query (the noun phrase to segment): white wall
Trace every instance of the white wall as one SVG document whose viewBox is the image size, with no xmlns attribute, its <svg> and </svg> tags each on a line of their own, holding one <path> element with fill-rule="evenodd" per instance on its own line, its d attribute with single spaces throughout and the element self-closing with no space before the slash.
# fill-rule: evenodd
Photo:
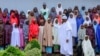
<svg viewBox="0 0 100 56">
<path fill-rule="evenodd" d="M 19 11 L 24 10 L 25 12 L 29 9 L 33 9 L 33 7 L 38 7 L 38 9 L 41 9 L 42 7 L 43 2 L 46 2 L 48 7 L 50 8 L 54 6 L 56 7 L 58 5 L 56 4 L 60 2 L 62 4 L 63 8 L 67 8 L 71 7 L 72 9 L 76 4 L 77 6 L 78 4 L 79 8 L 84 5 L 85 6 L 88 8 L 93 8 L 91 7 L 98 5 L 96 4 L 100 4 L 100 0 L 0 0 L 0 7 L 4 9 L 4 8 L 8 8 L 9 10 L 12 9 L 18 9 Z"/>
</svg>

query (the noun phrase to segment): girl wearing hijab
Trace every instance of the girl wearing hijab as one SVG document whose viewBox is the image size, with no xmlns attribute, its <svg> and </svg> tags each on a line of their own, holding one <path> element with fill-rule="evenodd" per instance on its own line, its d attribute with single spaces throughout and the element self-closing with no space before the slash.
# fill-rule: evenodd
<svg viewBox="0 0 100 56">
<path fill-rule="evenodd" d="M 82 43 L 82 45 L 84 56 L 95 56 L 94 49 L 92 47 L 91 42 L 88 35 L 86 35 Z"/>
<path fill-rule="evenodd" d="M 12 26 L 10 23 L 11 22 L 7 20 L 6 24 L 4 26 L 5 34 L 4 32 L 5 36 L 5 44 L 8 45 L 10 44 L 11 38 Z"/>
<path fill-rule="evenodd" d="M 83 15 L 79 15 L 76 17 L 77 29 L 78 32 L 80 25 L 82 25 L 84 21 L 83 17 L 81 16 Z"/>
<path fill-rule="evenodd" d="M 74 41 L 74 45 L 73 43 L 74 47 L 77 43 L 76 44 L 77 32 L 77 28 L 76 19 L 73 13 L 71 12 L 69 15 L 68 21 L 70 22 L 72 29 L 73 27 L 72 32 L 72 36 Z"/>
<path fill-rule="evenodd" d="M 82 56 L 83 52 L 82 54 L 83 51 L 82 50 L 82 41 L 84 40 L 86 33 L 86 29 L 84 28 L 88 25 L 86 23 L 85 25 L 81 25 L 78 31 L 78 46 L 77 53 L 78 51 L 78 56 Z"/>
<path fill-rule="evenodd" d="M 51 17 L 52 24 L 53 23 L 55 18 L 56 18 L 57 15 L 55 7 L 53 7 L 52 6 L 51 11 L 49 16 Z"/>
<path fill-rule="evenodd" d="M 29 27 L 29 21 L 25 20 L 23 26 L 23 33 L 25 40 L 25 44 L 28 43 L 28 39 Z"/>
<path fill-rule="evenodd" d="M 43 45 L 43 34 L 44 30 L 45 20 L 43 16 L 41 15 L 39 15 L 38 23 L 39 27 L 39 29 L 38 40 L 40 44 L 42 51 L 45 52 L 44 48 L 45 48 Z"/>
<path fill-rule="evenodd" d="M 85 21 L 87 16 L 89 19 L 90 20 L 91 20 L 90 17 L 89 11 L 88 13 L 87 10 L 83 16 L 83 17 Z"/>
<path fill-rule="evenodd" d="M 93 28 L 93 25 L 92 24 L 88 24 L 90 25 L 86 27 L 86 35 L 88 35 L 93 47 L 95 47 L 95 32 Z"/>
<path fill-rule="evenodd" d="M 13 26 L 13 28 L 11 36 L 11 46 L 18 47 L 20 47 L 20 34 L 18 25 L 14 23 Z"/>
<path fill-rule="evenodd" d="M 8 12 L 8 8 L 5 8 L 3 12 L 4 13 L 6 14 L 7 18 L 8 21 L 10 17 L 10 13 Z"/>
<path fill-rule="evenodd" d="M 22 12 L 21 10 L 20 15 L 20 20 L 19 18 L 20 22 L 20 25 L 23 25 L 26 18 L 26 16 L 23 10 Z"/>
<path fill-rule="evenodd" d="M 35 15 L 36 20 L 38 20 L 39 16 L 38 8 L 36 7 L 34 7 L 33 11 L 34 13 L 34 17 Z"/>
<path fill-rule="evenodd" d="M 34 39 L 38 39 L 39 27 L 37 23 L 36 19 L 33 18 L 30 23 L 29 26 L 29 41 L 32 41 Z"/>
<path fill-rule="evenodd" d="M 64 14 L 68 17 L 67 18 L 69 17 L 69 13 L 67 9 L 64 9 L 63 14 Z"/>
<path fill-rule="evenodd" d="M 49 18 L 49 20 L 45 22 L 44 29 L 43 33 L 44 31 L 43 38 L 43 46 L 45 46 L 46 53 L 48 54 L 52 54 L 52 45 L 53 47 L 52 38 L 52 22 L 50 20 Z M 49 30 L 48 31 L 48 29 L 49 29 Z"/>
<path fill-rule="evenodd" d="M 10 15 L 10 22 L 13 26 L 14 22 L 16 24 L 18 24 L 18 20 L 16 16 L 15 15 L 15 11 L 13 10 L 11 10 Z"/>
<path fill-rule="evenodd" d="M 58 3 L 58 5 L 56 9 L 57 15 L 59 15 L 59 12 L 63 13 L 63 9 L 61 3 Z"/>
<path fill-rule="evenodd" d="M 87 18 L 85 19 L 83 24 L 87 24 L 89 27 L 89 25 L 91 22 L 90 18 L 89 17 L 85 17 Z"/>
</svg>

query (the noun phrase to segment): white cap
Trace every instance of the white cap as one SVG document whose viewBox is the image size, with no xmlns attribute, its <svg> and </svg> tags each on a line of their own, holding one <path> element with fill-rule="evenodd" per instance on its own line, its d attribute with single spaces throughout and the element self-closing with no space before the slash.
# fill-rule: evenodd
<svg viewBox="0 0 100 56">
<path fill-rule="evenodd" d="M 63 14 L 62 19 L 67 19 L 67 17 L 68 16 L 64 15 Z"/>
</svg>

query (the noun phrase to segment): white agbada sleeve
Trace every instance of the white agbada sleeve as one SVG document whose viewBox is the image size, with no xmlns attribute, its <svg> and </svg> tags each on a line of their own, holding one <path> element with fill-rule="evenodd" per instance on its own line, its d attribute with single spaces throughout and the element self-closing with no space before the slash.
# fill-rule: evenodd
<svg viewBox="0 0 100 56">
<path fill-rule="evenodd" d="M 73 55 L 73 48 L 72 35 L 72 28 L 69 22 L 68 21 L 66 31 L 67 33 L 66 40 L 68 40 L 68 44 L 67 42 L 68 47 L 66 48 L 68 53 L 68 54 L 65 55 Z"/>
</svg>

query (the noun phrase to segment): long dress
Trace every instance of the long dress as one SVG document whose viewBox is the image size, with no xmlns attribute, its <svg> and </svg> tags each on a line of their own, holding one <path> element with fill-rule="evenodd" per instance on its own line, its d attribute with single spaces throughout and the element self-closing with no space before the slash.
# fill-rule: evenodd
<svg viewBox="0 0 100 56">
<path fill-rule="evenodd" d="M 11 46 L 17 47 L 16 46 L 20 47 L 20 33 L 18 28 L 15 28 L 14 24 L 13 27 L 13 28 L 11 36 Z"/>
<path fill-rule="evenodd" d="M 42 32 L 44 32 L 43 37 L 43 46 L 47 47 L 45 49 L 47 53 L 52 53 L 52 45 L 53 47 L 52 39 L 53 41 L 52 36 L 52 23 L 50 22 L 49 24 L 47 20 L 44 27 L 44 31 Z M 48 29 L 49 29 L 49 30 L 48 31 Z"/>
<path fill-rule="evenodd" d="M 4 38 L 5 40 L 4 35 L 4 26 L 2 20 L 0 18 L 0 46 L 1 46 L 5 47 Z"/>
<path fill-rule="evenodd" d="M 11 24 L 7 24 L 4 26 L 5 34 L 5 44 L 8 44 L 6 45 L 10 44 L 11 38 L 12 27 Z"/>
<path fill-rule="evenodd" d="M 29 26 L 29 41 L 32 41 L 34 39 L 38 39 L 39 27 L 37 23 L 34 24 L 32 21 L 31 24 Z"/>
<path fill-rule="evenodd" d="M 93 26 L 95 33 L 95 45 L 97 45 L 97 41 L 96 36 L 97 38 L 96 33 L 97 29 L 96 31 L 98 24 L 95 25 L 93 25 Z"/>
<path fill-rule="evenodd" d="M 68 21 L 70 22 L 72 29 L 73 27 L 72 31 L 72 35 L 73 37 L 77 37 L 77 29 L 76 18 L 75 17 L 71 18 L 69 16 Z M 74 16 L 74 15 L 73 14 L 73 16 Z"/>
<path fill-rule="evenodd" d="M 54 40 L 53 38 L 53 43 L 54 45 L 59 44 L 58 41 L 58 31 L 59 25 L 60 24 L 56 23 L 55 22 L 56 19 L 55 19 L 53 25 L 54 25 L 52 30 L 53 32 Z"/>
<path fill-rule="evenodd" d="M 23 26 L 23 32 L 26 44 L 28 42 L 28 38 L 29 28 L 29 24 L 28 26 L 29 21 L 27 20 L 25 20 Z"/>
<path fill-rule="evenodd" d="M 87 40 L 84 39 L 82 43 L 82 45 L 84 56 L 95 56 L 95 54 L 91 44 L 91 41 L 89 39 Z"/>
<path fill-rule="evenodd" d="M 24 40 L 23 29 L 21 28 L 19 28 L 20 38 L 20 47 L 24 47 Z"/>
<path fill-rule="evenodd" d="M 98 24 L 96 31 L 96 36 L 97 42 L 97 46 L 99 50 L 100 53 L 100 24 Z"/>
<path fill-rule="evenodd" d="M 86 35 L 88 35 L 93 47 L 95 46 L 95 32 L 92 26 L 91 27 L 87 27 L 86 30 Z"/>
<path fill-rule="evenodd" d="M 81 26 L 78 31 L 78 46 L 80 46 L 82 41 L 84 40 L 86 33 L 86 29 L 85 28 L 81 29 Z"/>
<path fill-rule="evenodd" d="M 44 28 L 43 41 L 43 46 L 52 46 L 53 45 L 52 40 L 52 23 L 50 23 L 46 22 Z M 48 29 L 49 29 L 49 30 L 48 31 Z"/>
<path fill-rule="evenodd" d="M 80 25 L 82 25 L 84 21 L 83 17 L 82 16 L 80 17 L 76 17 L 77 29 L 78 32 Z"/>
<path fill-rule="evenodd" d="M 58 39 L 60 46 L 60 53 L 67 56 L 67 55 L 70 56 L 68 55 L 73 55 L 73 49 L 72 45 L 73 47 L 72 40 L 72 29 L 70 24 L 67 20 L 67 22 L 62 24 L 60 28 L 59 26 L 58 33 Z M 65 41 L 68 40 L 68 42 Z"/>
<path fill-rule="evenodd" d="M 40 45 L 42 49 L 43 41 L 43 36 L 44 26 L 39 26 L 39 31 L 38 40 L 40 44 Z"/>
</svg>

